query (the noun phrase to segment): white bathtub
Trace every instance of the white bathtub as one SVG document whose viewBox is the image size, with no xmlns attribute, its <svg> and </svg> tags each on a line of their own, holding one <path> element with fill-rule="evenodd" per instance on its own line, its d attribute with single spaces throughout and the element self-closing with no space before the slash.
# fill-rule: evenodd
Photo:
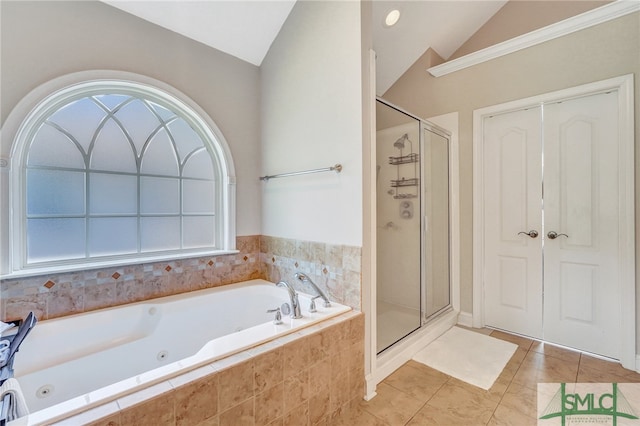
<svg viewBox="0 0 640 426">
<path fill-rule="evenodd" d="M 179 375 L 198 367 L 348 311 L 349 307 L 333 303 L 328 309 L 317 303 L 317 313 L 308 313 L 309 301 L 308 295 L 300 294 L 303 318 L 294 320 L 282 314 L 283 325 L 273 325 L 274 314 L 265 312 L 290 301 L 287 291 L 263 280 L 252 280 L 246 282 L 172 296 L 45 321 L 39 322 L 23 343 L 15 359 L 15 375 L 19 382 L 31 413 L 28 424 L 35 424 L 107 402 L 171 377 Z"/>
</svg>

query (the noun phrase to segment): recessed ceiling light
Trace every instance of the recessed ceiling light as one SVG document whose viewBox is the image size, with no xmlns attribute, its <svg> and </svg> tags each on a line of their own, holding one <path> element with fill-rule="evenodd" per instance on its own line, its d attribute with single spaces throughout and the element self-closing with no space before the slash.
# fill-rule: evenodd
<svg viewBox="0 0 640 426">
<path fill-rule="evenodd" d="M 396 24 L 398 21 L 400 17 L 400 12 L 398 9 L 394 9 L 390 11 L 389 11 L 385 18 L 384 23 L 386 27 L 390 27 Z"/>
</svg>

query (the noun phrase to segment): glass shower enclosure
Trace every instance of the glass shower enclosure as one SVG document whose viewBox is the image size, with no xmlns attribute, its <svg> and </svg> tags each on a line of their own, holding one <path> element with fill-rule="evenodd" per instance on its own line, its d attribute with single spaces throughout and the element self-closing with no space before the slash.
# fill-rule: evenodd
<svg viewBox="0 0 640 426">
<path fill-rule="evenodd" d="M 449 246 L 449 139 L 447 132 L 415 117 L 378 98 L 376 105 L 376 206 L 377 228 L 376 236 L 377 256 L 376 268 L 377 296 L 377 352 L 380 353 L 420 328 L 439 313 L 448 309 L 451 305 Z"/>
</svg>

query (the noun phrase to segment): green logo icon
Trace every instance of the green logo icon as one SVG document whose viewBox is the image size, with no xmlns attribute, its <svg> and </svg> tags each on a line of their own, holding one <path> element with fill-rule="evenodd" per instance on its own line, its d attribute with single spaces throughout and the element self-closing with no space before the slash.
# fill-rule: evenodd
<svg viewBox="0 0 640 426">
<path fill-rule="evenodd" d="M 630 419 L 638 419 L 630 404 L 619 389 L 616 383 L 612 383 L 612 388 L 611 392 L 597 393 L 593 392 L 589 393 L 566 393 L 566 383 L 561 383 L 560 388 L 553 397 L 539 418 L 542 419 L 548 419 L 556 417 L 560 417 L 562 426 L 565 426 L 567 417 L 572 416 L 608 416 L 612 418 L 614 426 L 616 426 L 618 417 Z"/>
</svg>

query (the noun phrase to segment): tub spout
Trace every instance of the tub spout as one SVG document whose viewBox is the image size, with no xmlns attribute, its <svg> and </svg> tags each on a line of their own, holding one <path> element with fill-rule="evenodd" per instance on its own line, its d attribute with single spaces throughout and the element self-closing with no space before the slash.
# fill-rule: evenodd
<svg viewBox="0 0 640 426">
<path fill-rule="evenodd" d="M 288 291 L 292 307 L 291 318 L 298 319 L 302 317 L 299 300 L 298 295 L 294 288 L 284 281 L 281 281 L 276 284 L 279 287 L 285 287 Z"/>
<path fill-rule="evenodd" d="M 319 297 L 323 299 L 324 303 L 324 307 L 330 307 L 331 303 L 325 293 L 305 274 L 300 272 L 296 272 L 294 277 L 302 282 L 308 282 L 314 289 Z"/>
</svg>

